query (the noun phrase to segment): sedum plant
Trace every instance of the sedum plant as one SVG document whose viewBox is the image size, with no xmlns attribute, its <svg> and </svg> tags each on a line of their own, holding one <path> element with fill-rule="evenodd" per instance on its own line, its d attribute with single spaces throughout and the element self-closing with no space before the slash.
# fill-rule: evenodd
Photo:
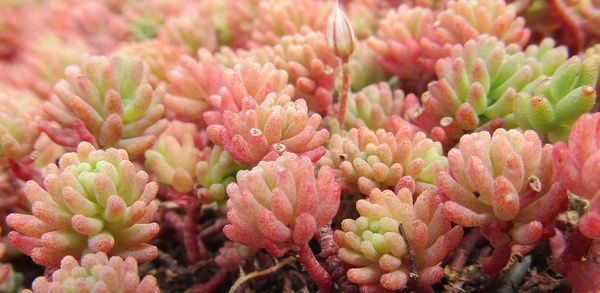
<svg viewBox="0 0 600 293">
<path fill-rule="evenodd" d="M 552 74 L 558 65 L 566 60 L 567 54 L 565 47 L 554 48 L 554 42 L 549 39 L 544 40 L 539 46 L 531 46 L 523 53 L 517 44 L 506 45 L 493 36 L 483 35 L 475 39 L 467 41 L 464 45 L 456 45 L 451 48 L 449 57 L 439 60 L 436 64 L 436 72 L 438 79 L 428 85 L 428 91 L 421 96 L 422 109 L 414 113 L 410 120 L 420 126 L 431 131 L 433 136 L 442 140 L 458 139 L 464 131 L 472 131 L 494 119 L 502 119 L 513 112 L 513 104 L 517 98 L 517 94 L 525 90 L 526 86 L 544 74 Z"/>
<path fill-rule="evenodd" d="M 433 31 L 428 33 L 422 44 L 430 53 L 437 52 L 443 53 L 443 47 L 449 44 L 463 44 L 472 39 L 485 34 L 496 37 L 506 44 L 516 44 L 523 47 L 527 44 L 531 33 L 529 29 L 525 27 L 525 19 L 517 15 L 516 10 L 504 1 L 500 0 L 482 0 L 478 1 L 466 0 L 453 0 L 446 3 L 446 8 L 436 15 L 436 21 L 433 27 Z"/>
<path fill-rule="evenodd" d="M 35 96 L 29 92 L 0 85 L 0 157 L 15 160 L 19 160 L 30 154 L 33 150 L 40 133 L 39 125 L 41 116 L 37 111 L 42 102 Z"/>
<path fill-rule="evenodd" d="M 24 293 L 80 292 L 84 293 L 99 292 L 132 293 L 159 293 L 159 289 L 156 278 L 150 275 L 145 276 L 140 280 L 138 273 L 138 264 L 134 258 L 128 256 L 124 261 L 121 257 L 115 256 L 109 258 L 105 253 L 100 252 L 83 256 L 80 263 L 73 256 L 67 256 L 63 258 L 59 269 L 51 273 L 51 277 L 39 277 L 35 279 L 32 285 L 32 290 L 23 290 Z"/>
<path fill-rule="evenodd" d="M 50 119 L 58 124 L 63 129 L 58 129 L 49 124 L 44 125 L 45 132 L 56 142 L 63 145 L 74 147 L 81 141 L 88 141 L 100 147 L 115 147 L 124 149 L 133 156 L 141 155 L 154 144 L 156 138 L 166 127 L 167 121 L 162 118 L 165 110 L 162 101 L 165 90 L 161 87 L 154 88 L 148 83 L 149 73 L 148 68 L 141 59 L 136 57 L 114 56 L 110 58 L 102 56 L 87 56 L 82 58 L 78 64 L 65 68 L 65 78 L 55 85 L 53 97 L 44 104 L 44 111 Z"/>
<path fill-rule="evenodd" d="M 202 152 L 202 158 L 196 166 L 195 171 L 197 181 L 200 187 L 197 191 L 198 198 L 201 202 L 208 203 L 214 202 L 223 203 L 227 200 L 226 188 L 230 183 L 235 181 L 235 176 L 238 171 L 247 168 L 239 163 L 225 150 L 219 146 L 206 147 Z"/>
<path fill-rule="evenodd" d="M 420 7 L 410 7 L 403 5 L 394 10 L 390 11 L 380 22 L 375 36 L 368 38 L 368 45 L 380 54 L 378 60 L 382 68 L 389 73 L 397 76 L 402 79 L 412 80 L 421 78 L 429 72 L 433 72 L 434 62 L 427 57 L 424 49 L 421 45 L 420 40 L 425 37 L 432 28 L 434 20 L 434 13 L 431 9 Z"/>
<path fill-rule="evenodd" d="M 255 166 L 268 154 L 272 152 L 280 153 L 287 151 L 299 154 L 306 154 L 316 160 L 324 154 L 323 144 L 329 137 L 329 132 L 324 129 L 318 130 L 322 118 L 317 114 L 309 115 L 306 103 L 303 99 L 292 102 L 289 96 L 269 93 L 261 103 L 249 95 L 243 98 L 241 111 L 235 112 L 226 109 L 222 114 L 222 121 L 205 119 L 209 125 L 207 129 L 208 135 L 211 141 L 227 150 L 235 160 L 244 165 Z"/>
<path fill-rule="evenodd" d="M 514 123 L 524 129 L 534 129 L 543 137 L 552 142 L 566 140 L 573 124 L 578 117 L 592 109 L 596 100 L 596 94 L 595 87 L 598 81 L 600 63 L 597 56 L 593 56 L 581 59 L 575 55 L 558 67 L 552 75 L 545 78 L 540 78 L 528 85 L 516 99 L 513 105 Z"/>
<path fill-rule="evenodd" d="M 217 94 L 220 88 L 224 85 L 222 68 L 220 66 L 209 52 L 202 49 L 198 51 L 198 61 L 188 56 L 181 57 L 178 63 L 170 70 L 166 74 L 166 78 L 169 84 L 164 101 L 165 108 L 174 115 L 177 119 L 190 121 L 198 123 L 202 123 L 202 115 L 208 108 L 208 99 L 212 94 Z"/>
<path fill-rule="evenodd" d="M 148 175 L 143 171 L 136 171 L 136 167 L 129 159 L 126 151 L 117 149 L 97 150 L 89 143 L 81 142 L 76 152 L 64 154 L 57 165 L 53 164 L 48 165 L 43 187 L 33 181 L 27 182 L 24 189 L 27 198 L 32 205 L 31 214 L 13 213 L 8 216 L 6 221 L 15 231 L 9 233 L 9 240 L 20 250 L 31 257 L 36 263 L 51 268 L 57 268 L 61 259 L 68 255 L 78 258 L 87 253 L 103 252 L 111 255 L 132 256 L 139 262 L 146 262 L 156 257 L 158 252 L 156 247 L 146 243 L 159 232 L 158 224 L 153 222 L 159 204 L 154 200 L 159 186 L 154 182 L 148 182 Z"/>
<path fill-rule="evenodd" d="M 229 239 L 252 248 L 267 248 L 271 254 L 281 257 L 287 250 L 297 250 L 302 263 L 309 274 L 317 283 L 323 292 L 332 292 L 332 280 L 328 273 L 320 266 L 308 244 L 318 228 L 328 225 L 337 212 L 340 201 L 340 189 L 335 180 L 334 174 L 330 168 L 322 167 L 315 173 L 315 167 L 309 158 L 286 152 L 273 161 L 263 161 L 252 169 L 238 172 L 236 182 L 227 186 L 227 193 L 230 197 L 227 202 L 229 223 L 224 227 L 223 232 Z"/>
<path fill-rule="evenodd" d="M 447 166 L 447 160 L 443 154 L 442 145 L 427 138 L 423 132 L 413 133 L 410 129 L 406 132 L 399 131 L 395 135 L 382 129 L 374 131 L 364 127 L 351 129 L 345 134 L 334 134 L 329 143 L 328 149 L 329 153 L 321 160 L 321 164 L 330 166 L 339 171 L 339 179 L 343 182 L 342 186 L 345 190 L 352 191 L 355 185 L 363 195 L 369 195 L 373 189 L 378 188 L 382 190 L 403 184 L 402 178 L 407 175 L 413 178 L 420 191 L 435 183 L 437 174 Z"/>
<path fill-rule="evenodd" d="M 566 208 L 567 198 L 564 188 L 558 183 L 553 183 L 552 158 L 552 146 L 548 144 L 543 146 L 537 134 L 532 131 L 525 131 L 497 129 L 492 135 L 484 131 L 462 136 L 458 145 L 448 152 L 449 169 L 439 173 L 437 180 L 438 186 L 447 200 L 444 204 L 444 213 L 450 220 L 464 227 L 480 227 L 483 234 L 495 248 L 493 255 L 484 261 L 483 268 L 487 273 L 497 273 L 508 263 L 512 248 L 519 252 L 519 246 L 531 246 L 538 243 L 553 230 L 554 220 L 557 214 Z"/>
<path fill-rule="evenodd" d="M 249 43 L 250 47 L 255 47 L 263 45 L 276 45 L 284 35 L 293 35 L 300 32 L 303 26 L 315 31 L 319 31 L 325 28 L 327 17 L 332 10 L 333 6 L 328 2 L 323 3 L 315 0 L 298 0 L 294 2 L 270 0 L 260 2 L 256 8 L 257 13 L 261 17 L 256 17 L 253 22 L 250 34 L 251 40 Z"/>
<path fill-rule="evenodd" d="M 590 210 L 579 220 L 578 225 L 579 230 L 588 238 L 596 239 L 600 239 L 600 227 L 597 225 L 600 220 L 600 190 L 599 186 L 600 182 L 599 178 L 600 172 L 600 114 L 595 113 L 593 114 L 585 114 L 580 117 L 574 125 L 568 140 L 568 145 L 563 142 L 558 142 L 553 149 L 553 164 L 556 175 L 556 180 L 562 184 L 568 191 L 591 202 Z"/>
<path fill-rule="evenodd" d="M 181 48 L 160 40 L 158 39 L 153 39 L 144 41 L 127 43 L 120 47 L 118 51 L 121 56 L 129 56 L 142 58 L 146 64 L 149 70 L 149 76 L 148 80 L 152 86 L 157 86 L 161 82 L 166 81 L 166 75 L 169 69 L 175 65 L 180 57 L 185 51 Z"/>
<path fill-rule="evenodd" d="M 568 237 L 560 231 L 549 241 L 552 249 L 552 259 L 553 269 L 564 274 L 572 287 L 578 292 L 591 292 L 600 286 L 600 228 L 598 224 L 600 220 L 600 192 L 598 188 L 600 169 L 600 113 L 583 114 L 575 123 L 567 144 L 563 142 L 556 143 L 553 149 L 553 166 L 556 173 L 556 180 L 562 184 L 568 191 L 589 201 L 589 205 L 577 219 L 576 226 Z"/>
<path fill-rule="evenodd" d="M 260 104 L 264 101 L 268 94 L 273 92 L 278 94 L 293 95 L 294 91 L 294 87 L 288 84 L 288 75 L 286 71 L 275 68 L 273 64 L 269 63 L 261 65 L 250 59 L 240 60 L 232 69 L 227 69 L 223 71 L 223 86 L 218 93 L 209 97 L 209 106 L 215 110 L 205 112 L 204 119 L 207 124 L 211 124 L 217 121 L 222 121 L 223 111 L 228 110 L 234 112 L 241 112 L 244 98 L 250 97 Z"/>
<path fill-rule="evenodd" d="M 451 227 L 451 223 L 443 214 L 442 201 L 435 188 L 425 190 L 413 201 L 413 190 L 404 186 L 396 194 L 390 190 L 373 189 L 368 198 L 359 200 L 355 205 L 360 217 L 356 219 L 346 219 L 342 221 L 342 230 L 335 231 L 334 239 L 340 246 L 338 257 L 353 268 L 347 271 L 348 280 L 359 285 L 361 290 L 370 292 L 382 289 L 393 290 L 401 290 L 411 285 L 422 290 L 431 290 L 429 286 L 439 281 L 444 274 L 441 262 L 460 242 L 463 232 L 460 226 Z"/>
<path fill-rule="evenodd" d="M 388 83 L 380 82 L 380 83 L 369 85 L 358 92 L 349 96 L 347 104 L 346 113 L 344 117 L 343 129 L 347 130 L 354 128 L 366 127 L 372 130 L 385 129 L 394 133 L 410 124 L 402 118 L 401 114 L 407 112 L 407 109 L 418 107 L 419 103 L 414 95 L 405 95 L 402 90 L 392 90 Z"/>
<path fill-rule="evenodd" d="M 337 68 L 339 63 L 339 59 L 329 48 L 325 37 L 323 33 L 311 31 L 305 28 L 300 33 L 283 37 L 280 41 L 274 48 L 274 56 L 272 62 L 277 68 L 287 71 L 289 75 L 289 82 L 295 86 L 294 98 L 300 98 L 305 99 L 310 110 L 320 113 L 328 113 L 332 104 L 335 79 L 335 68 Z"/>
<path fill-rule="evenodd" d="M 153 172 L 156 176 L 157 182 L 172 187 L 176 192 L 186 193 L 192 191 L 193 187 L 195 183 L 194 176 L 196 164 L 200 162 L 201 156 L 201 151 L 196 147 L 193 135 L 197 130 L 195 125 L 174 121 L 169 126 L 165 132 L 159 138 L 153 148 L 145 152 L 145 162 L 147 169 Z"/>
<path fill-rule="evenodd" d="M 214 23 L 209 17 L 202 15 L 200 5 L 192 6 L 188 8 L 190 12 L 185 12 L 177 16 L 168 19 L 163 27 L 159 31 L 158 37 L 165 42 L 181 48 L 190 53 L 195 53 L 201 48 L 214 52 L 218 48 L 219 44 L 218 33 Z"/>
</svg>

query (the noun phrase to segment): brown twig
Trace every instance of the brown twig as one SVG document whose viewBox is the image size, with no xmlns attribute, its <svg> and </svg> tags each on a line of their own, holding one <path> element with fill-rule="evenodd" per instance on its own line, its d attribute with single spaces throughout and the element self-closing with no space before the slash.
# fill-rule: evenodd
<svg viewBox="0 0 600 293">
<path fill-rule="evenodd" d="M 272 266 L 264 270 L 251 272 L 253 273 L 246 274 L 242 271 L 240 271 L 240 277 L 236 281 L 230 288 L 228 292 L 231 293 L 236 292 L 237 288 L 239 287 L 247 281 L 254 278 L 270 274 L 278 270 L 287 265 L 291 264 L 296 261 L 295 257 L 290 256 L 283 260 L 284 261 L 279 262 Z M 196 291 L 199 292 L 201 291 Z"/>
<path fill-rule="evenodd" d="M 408 262 L 409 270 L 409 275 L 414 284 L 418 282 L 418 274 L 416 266 L 416 260 L 414 250 L 412 246 L 412 243 L 405 231 L 402 223 L 399 223 L 399 228 L 398 226 L 399 231 L 405 242 L 407 247 L 407 251 L 409 256 L 409 264 Z"/>
</svg>

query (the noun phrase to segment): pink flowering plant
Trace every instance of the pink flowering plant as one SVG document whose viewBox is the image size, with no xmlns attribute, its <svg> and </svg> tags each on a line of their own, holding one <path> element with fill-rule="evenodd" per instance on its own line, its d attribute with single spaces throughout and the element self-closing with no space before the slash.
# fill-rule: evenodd
<svg viewBox="0 0 600 293">
<path fill-rule="evenodd" d="M 0 1 L 0 292 L 517 292 L 600 292 L 600 28 L 600 0 L 479 0 L 146 0 Z"/>
</svg>

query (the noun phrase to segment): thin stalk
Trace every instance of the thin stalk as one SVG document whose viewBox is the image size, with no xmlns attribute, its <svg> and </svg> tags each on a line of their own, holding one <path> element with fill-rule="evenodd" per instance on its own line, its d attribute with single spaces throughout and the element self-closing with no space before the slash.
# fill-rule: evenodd
<svg viewBox="0 0 600 293">
<path fill-rule="evenodd" d="M 207 282 L 200 284 L 190 289 L 189 293 L 204 293 L 215 292 L 224 284 L 227 279 L 229 272 L 224 269 L 220 269 L 217 273 L 210 278 Z"/>
<path fill-rule="evenodd" d="M 346 110 L 347 99 L 348 97 L 350 85 L 350 70 L 348 65 L 346 61 L 342 61 L 342 87 L 339 98 L 340 103 L 338 115 L 338 122 L 341 130 L 343 128 L 343 123 Z"/>
<path fill-rule="evenodd" d="M 288 257 L 282 261 L 264 270 L 259 271 L 255 271 L 245 275 L 242 271 L 240 277 L 231 287 L 228 292 L 233 293 L 243 284 L 250 279 L 270 274 L 278 270 L 287 265 L 291 264 L 295 262 L 295 257 Z"/>
<path fill-rule="evenodd" d="M 310 247 L 308 244 L 305 244 L 300 247 L 298 254 L 300 261 L 305 269 L 309 275 L 317 284 L 321 293 L 334 292 L 333 282 L 329 274 L 321 265 L 317 260 Z"/>
</svg>

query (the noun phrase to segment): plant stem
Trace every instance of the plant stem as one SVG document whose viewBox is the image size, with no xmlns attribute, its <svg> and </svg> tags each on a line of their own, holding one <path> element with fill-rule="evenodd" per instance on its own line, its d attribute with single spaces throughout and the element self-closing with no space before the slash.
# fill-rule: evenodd
<svg viewBox="0 0 600 293">
<path fill-rule="evenodd" d="M 340 103 L 338 115 L 338 122 L 341 130 L 343 128 L 344 117 L 346 110 L 347 98 L 349 93 L 350 81 L 350 71 L 347 62 L 343 61 L 342 64 L 342 87 L 339 98 Z"/>
<path fill-rule="evenodd" d="M 452 260 L 449 267 L 456 271 L 461 271 L 464 267 L 469 256 L 475 247 L 482 238 L 482 236 L 478 228 L 476 228 L 468 233 L 464 238 L 461 243 L 459 247 L 457 248 L 456 253 Z"/>
<path fill-rule="evenodd" d="M 332 278 L 333 282 L 335 282 L 341 292 L 350 293 L 358 293 L 359 291 L 358 286 L 348 281 L 346 275 L 347 269 L 347 265 L 342 262 L 337 256 L 339 247 L 333 238 L 333 231 L 330 224 L 329 224 L 317 230 L 315 236 L 321 248 L 321 256 L 325 259 L 324 263 L 324 267 Z"/>
<path fill-rule="evenodd" d="M 189 292 L 194 293 L 203 293 L 216 292 L 222 285 L 227 279 L 229 273 L 226 269 L 221 269 L 207 281 L 192 288 Z"/>
<path fill-rule="evenodd" d="M 193 200 L 186 205 L 186 213 L 183 217 L 179 215 L 174 211 L 168 211 L 164 216 L 165 221 L 180 234 L 186 251 L 186 255 L 189 263 L 193 264 L 207 257 L 208 253 L 206 248 L 200 237 L 198 237 L 197 224 L 201 204 L 197 201 Z"/>
<path fill-rule="evenodd" d="M 310 276 L 317 284 L 321 293 L 334 292 L 333 282 L 329 274 L 321 265 L 317 260 L 308 244 L 305 244 L 300 247 L 298 254 L 300 261 Z"/>
<path fill-rule="evenodd" d="M 235 292 L 242 284 L 250 279 L 273 273 L 274 272 L 278 270 L 284 266 L 291 264 L 295 261 L 295 257 L 288 257 L 282 261 L 264 270 L 259 271 L 255 271 L 246 275 L 241 275 L 239 279 L 232 285 L 228 292 L 231 293 Z"/>
<path fill-rule="evenodd" d="M 523 260 L 519 262 L 515 262 L 508 273 L 503 279 L 499 289 L 495 292 L 501 293 L 505 293 L 515 292 L 523 280 L 528 271 L 532 261 L 531 255 L 527 255 Z"/>
</svg>

